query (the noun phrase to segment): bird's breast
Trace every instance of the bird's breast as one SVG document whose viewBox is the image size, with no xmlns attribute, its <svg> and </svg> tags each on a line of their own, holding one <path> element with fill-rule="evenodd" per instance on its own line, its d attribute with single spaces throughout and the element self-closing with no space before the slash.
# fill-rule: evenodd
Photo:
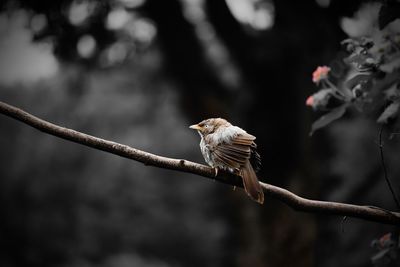
<svg viewBox="0 0 400 267">
<path fill-rule="evenodd" d="M 214 160 L 213 161 L 212 151 L 209 144 L 206 143 L 208 142 L 205 142 L 204 138 L 202 138 L 200 144 L 201 152 L 207 164 L 211 166 L 211 167 L 215 167 Z"/>
</svg>

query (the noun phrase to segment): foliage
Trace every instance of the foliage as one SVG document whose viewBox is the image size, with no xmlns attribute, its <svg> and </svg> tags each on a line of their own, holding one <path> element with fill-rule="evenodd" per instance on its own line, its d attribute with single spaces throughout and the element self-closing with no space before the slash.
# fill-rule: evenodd
<svg viewBox="0 0 400 267">
<path fill-rule="evenodd" d="M 308 97 L 305 103 L 316 111 L 322 111 L 326 112 L 311 125 L 311 134 L 343 116 L 349 108 L 363 114 L 380 124 L 384 124 L 395 130 L 400 126 L 400 118 L 399 114 L 400 106 L 400 2 L 394 1 L 387 1 L 383 4 L 371 3 L 363 5 L 352 19 L 347 18 L 342 20 L 342 27 L 349 37 L 341 42 L 342 48 L 345 52 L 345 56 L 335 59 L 331 67 L 325 66 L 317 67 L 312 76 L 312 81 L 319 87 L 319 91 Z M 400 255 L 399 233 L 389 233 L 372 241 L 371 246 L 377 251 L 371 258 L 373 266 L 398 266 Z"/>
<path fill-rule="evenodd" d="M 364 5 L 356 15 L 354 19 L 347 19 L 341 24 L 350 37 L 341 43 L 347 55 L 342 59 L 336 59 L 334 65 L 340 67 L 343 71 L 324 66 L 318 68 L 313 74 L 313 81 L 321 89 L 307 99 L 306 104 L 316 110 L 328 112 L 322 116 L 312 125 L 311 133 L 325 126 L 344 115 L 347 108 L 353 107 L 357 110 L 371 116 L 375 116 L 377 123 L 399 125 L 398 115 L 400 103 L 400 27 L 399 12 L 393 12 L 399 9 L 399 2 L 389 3 L 380 6 L 379 11 L 373 16 L 376 4 Z M 364 22 L 369 19 L 369 23 Z"/>
<path fill-rule="evenodd" d="M 400 262 L 400 257 L 399 259 L 400 251 L 400 236 L 395 233 L 387 233 L 380 238 L 372 241 L 371 246 L 378 251 L 371 258 L 373 265 L 377 267 L 382 266 L 397 266 Z"/>
</svg>

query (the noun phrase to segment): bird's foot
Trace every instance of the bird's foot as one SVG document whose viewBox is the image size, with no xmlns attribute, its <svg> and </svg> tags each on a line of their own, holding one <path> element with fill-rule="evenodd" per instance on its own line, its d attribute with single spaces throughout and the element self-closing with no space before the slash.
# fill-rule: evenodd
<svg viewBox="0 0 400 267">
<path fill-rule="evenodd" d="M 214 177 L 217 177 L 218 175 L 218 167 L 214 167 Z"/>
</svg>

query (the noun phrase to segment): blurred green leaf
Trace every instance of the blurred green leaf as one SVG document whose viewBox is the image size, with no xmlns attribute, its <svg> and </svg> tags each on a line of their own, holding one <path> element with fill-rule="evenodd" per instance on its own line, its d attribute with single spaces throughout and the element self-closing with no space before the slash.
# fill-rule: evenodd
<svg viewBox="0 0 400 267">
<path fill-rule="evenodd" d="M 397 89 L 398 85 L 396 84 L 394 84 L 386 90 L 384 92 L 385 98 L 388 100 L 393 101 L 399 98 L 400 96 L 400 92 L 398 88 Z"/>
<path fill-rule="evenodd" d="M 322 128 L 326 126 L 335 120 L 336 120 L 343 116 L 344 115 L 347 108 L 348 104 L 344 104 L 344 105 L 338 107 L 334 109 L 328 113 L 322 116 L 312 124 L 312 128 L 310 134 L 310 136 L 317 130 Z"/>
<path fill-rule="evenodd" d="M 391 73 L 397 69 L 399 69 L 400 67 L 400 55 L 399 55 L 391 61 L 387 63 L 380 66 L 380 68 L 382 71 Z"/>
<path fill-rule="evenodd" d="M 400 106 L 400 102 L 395 102 L 393 103 L 392 103 L 388 106 L 386 108 L 382 114 L 380 116 L 377 121 L 379 123 L 387 123 L 387 121 L 391 118 L 395 117 L 397 114 Z"/>
</svg>

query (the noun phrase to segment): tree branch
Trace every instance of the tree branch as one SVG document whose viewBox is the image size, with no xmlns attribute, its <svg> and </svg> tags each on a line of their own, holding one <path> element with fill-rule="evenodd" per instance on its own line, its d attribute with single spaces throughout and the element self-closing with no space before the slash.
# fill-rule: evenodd
<svg viewBox="0 0 400 267">
<path fill-rule="evenodd" d="M 0 113 L 29 125 L 41 131 L 58 137 L 67 140 L 137 161 L 147 165 L 194 174 L 219 181 L 226 184 L 243 187 L 241 178 L 227 172 L 220 171 L 217 177 L 214 177 L 214 170 L 210 167 L 182 159 L 175 159 L 159 156 L 114 142 L 102 139 L 70 129 L 56 125 L 38 118 L 20 109 L 2 102 L 0 102 Z M 311 213 L 337 215 L 358 218 L 385 224 L 400 225 L 400 213 L 385 210 L 381 208 L 369 206 L 363 206 L 341 203 L 311 200 L 300 197 L 293 193 L 285 189 L 265 183 L 260 183 L 266 195 L 279 200 L 296 210 Z"/>
</svg>

